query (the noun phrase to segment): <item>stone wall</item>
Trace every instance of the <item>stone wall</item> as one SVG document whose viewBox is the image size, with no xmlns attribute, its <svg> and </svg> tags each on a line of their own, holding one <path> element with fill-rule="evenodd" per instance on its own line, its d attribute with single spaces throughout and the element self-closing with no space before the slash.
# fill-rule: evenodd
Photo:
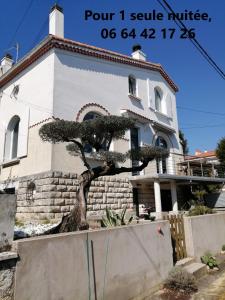
<svg viewBox="0 0 225 300">
<path fill-rule="evenodd" d="M 5 194 L 0 194 L 0 252 L 6 251 L 10 250 L 13 239 L 14 232 L 14 228 L 16 209 L 16 199 L 15 195 Z"/>
<path fill-rule="evenodd" d="M 71 173 L 64 173 L 55 171 L 53 172 L 47 172 L 36 175 L 24 177 L 20 179 L 19 186 L 17 193 L 17 219 L 58 219 L 71 210 L 73 206 L 78 188 L 78 183 L 77 174 Z M 88 212 L 88 216 L 99 215 L 103 214 L 106 206 L 114 210 L 120 209 L 126 206 L 129 210 L 133 210 L 133 198 L 132 187 L 127 178 L 119 178 L 115 176 L 100 177 L 97 180 L 93 181 L 89 191 L 87 208 Z M 35 188 L 31 189 L 31 183 L 35 183 Z"/>
<path fill-rule="evenodd" d="M 14 279 L 16 264 L 16 258 L 10 259 L 8 253 L 10 252 L 4 252 L 0 254 L 0 299 L 3 300 L 13 300 L 14 298 Z"/>
</svg>

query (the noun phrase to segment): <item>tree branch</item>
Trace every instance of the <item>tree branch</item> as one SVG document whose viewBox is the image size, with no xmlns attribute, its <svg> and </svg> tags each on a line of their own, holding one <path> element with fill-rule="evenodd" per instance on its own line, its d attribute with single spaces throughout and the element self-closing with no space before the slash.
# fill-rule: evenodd
<svg viewBox="0 0 225 300">
<path fill-rule="evenodd" d="M 91 167 L 88 163 L 86 159 L 86 158 L 83 145 L 79 142 L 75 140 L 71 139 L 72 140 L 68 139 L 68 142 L 71 142 L 77 145 L 80 150 L 81 154 L 81 157 L 85 167 L 89 170 L 91 170 Z"/>
</svg>

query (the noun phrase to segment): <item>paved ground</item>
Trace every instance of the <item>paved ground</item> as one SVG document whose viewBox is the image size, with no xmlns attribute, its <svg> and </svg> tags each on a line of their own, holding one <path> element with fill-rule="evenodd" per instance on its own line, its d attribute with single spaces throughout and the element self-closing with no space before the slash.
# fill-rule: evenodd
<svg viewBox="0 0 225 300">
<path fill-rule="evenodd" d="M 157 292 L 149 298 L 145 299 L 148 300 L 225 300 L 225 271 L 223 268 L 223 270 L 204 276 L 203 278 L 198 281 L 198 292 L 192 295 L 175 294 L 171 293 L 165 292 L 161 290 Z"/>
<path fill-rule="evenodd" d="M 199 291 L 191 297 L 191 299 L 196 300 L 225 300 L 225 270 L 221 271 L 212 275 L 209 275 L 203 278 L 199 281 Z"/>
</svg>

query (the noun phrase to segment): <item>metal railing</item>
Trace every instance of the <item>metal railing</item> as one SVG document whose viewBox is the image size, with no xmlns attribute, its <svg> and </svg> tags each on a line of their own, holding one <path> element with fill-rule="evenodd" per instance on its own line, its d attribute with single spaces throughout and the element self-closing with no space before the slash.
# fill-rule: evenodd
<svg viewBox="0 0 225 300">
<path fill-rule="evenodd" d="M 146 169 L 145 174 L 166 174 L 170 175 L 189 176 L 207 177 L 212 178 L 225 178 L 225 167 L 220 165 L 218 161 L 214 160 L 213 163 L 206 159 L 197 159 L 185 160 L 183 155 L 176 154 L 172 153 L 167 159 L 160 159 L 152 161 Z"/>
</svg>

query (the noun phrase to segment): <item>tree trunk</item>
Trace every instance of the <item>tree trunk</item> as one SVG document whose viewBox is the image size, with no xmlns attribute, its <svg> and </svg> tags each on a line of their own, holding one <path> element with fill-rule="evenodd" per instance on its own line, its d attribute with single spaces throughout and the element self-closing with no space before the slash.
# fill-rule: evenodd
<svg viewBox="0 0 225 300">
<path fill-rule="evenodd" d="M 88 193 L 91 182 L 92 181 L 94 177 L 92 172 L 88 170 L 88 171 L 83 172 L 78 178 L 79 182 L 79 188 L 76 194 L 76 201 L 74 207 L 69 214 L 65 215 L 57 226 L 44 233 L 47 234 L 51 234 L 81 230 L 85 230 L 89 229 L 89 225 L 87 222 L 86 217 L 86 213 L 87 201 L 86 197 Z"/>
<path fill-rule="evenodd" d="M 89 229 L 89 225 L 86 219 L 87 197 L 88 192 L 92 181 L 97 178 L 101 176 L 105 176 L 114 175 L 126 172 L 136 171 L 140 171 L 145 168 L 148 164 L 149 160 L 145 160 L 140 166 L 129 168 L 124 167 L 116 168 L 114 162 L 107 162 L 102 166 L 96 167 L 90 170 L 85 171 L 78 177 L 79 183 L 79 189 L 76 196 L 76 202 L 71 212 L 67 215 L 63 216 L 62 220 L 60 224 L 44 233 L 46 234 L 52 234 L 64 232 L 68 232 L 80 230 L 85 230 Z"/>
</svg>

